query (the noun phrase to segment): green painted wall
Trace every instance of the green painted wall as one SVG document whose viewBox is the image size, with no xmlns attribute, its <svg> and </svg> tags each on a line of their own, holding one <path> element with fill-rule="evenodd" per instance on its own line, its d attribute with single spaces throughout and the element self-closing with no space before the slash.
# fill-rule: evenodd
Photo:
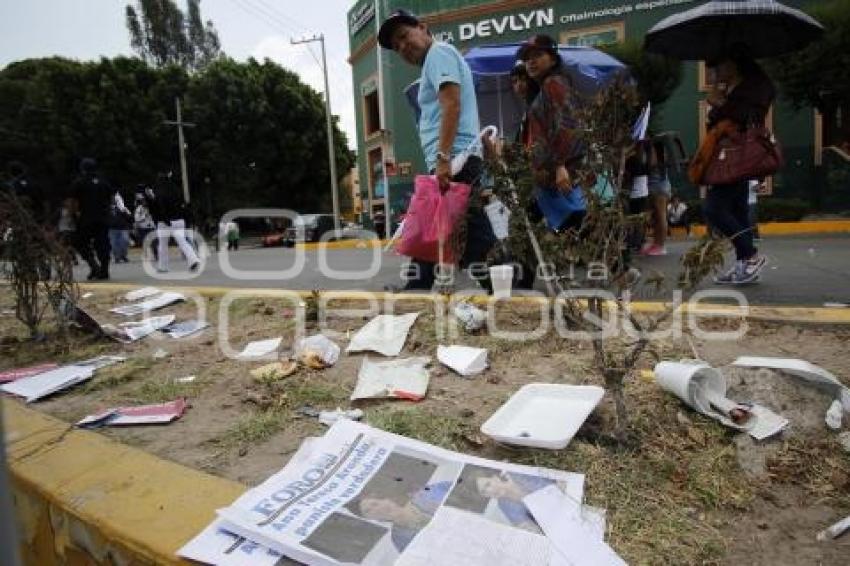
<svg viewBox="0 0 850 566">
<path fill-rule="evenodd" d="M 430 25 L 436 38 L 450 41 L 463 52 L 474 45 L 519 42 L 537 32 L 559 37 L 562 33 L 622 22 L 626 38 L 642 38 L 647 30 L 666 16 L 699 5 L 697 0 L 638 1 L 614 0 L 590 0 L 535 2 L 505 11 L 504 3 L 485 0 L 379 0 L 381 19 L 396 8 L 405 8 L 419 15 L 452 17 L 452 12 L 481 5 L 492 6 L 492 11 Z M 823 201 L 818 172 L 814 165 L 814 120 L 811 108 L 795 111 L 779 97 L 774 112 L 775 130 L 785 149 L 787 167 L 775 177 L 774 195 L 782 197 L 804 198 L 817 205 Z M 419 70 L 404 63 L 395 53 L 384 51 L 383 58 L 386 123 L 396 163 L 411 162 L 413 174 L 424 172 L 424 165 L 411 110 L 402 93 L 405 87 L 418 77 Z M 696 150 L 700 125 L 698 106 L 704 95 L 698 88 L 697 63 L 686 63 L 682 85 L 663 107 L 662 129 L 679 131 L 688 151 Z M 374 47 L 356 59 L 352 66 L 355 93 L 359 92 L 361 81 L 376 70 L 377 56 Z M 393 213 L 403 210 L 412 189 L 412 176 L 390 177 Z M 362 188 L 367 187 L 366 164 L 366 147 L 362 134 L 362 105 L 357 100 L 358 149 Z M 365 27 L 350 37 L 352 54 L 375 35 L 375 22 L 373 18 Z M 696 190 L 680 175 L 675 181 L 678 190 L 688 198 L 696 197 Z M 361 0 L 349 11 L 349 19 L 366 5 L 374 5 L 374 0 Z M 785 0 L 787 5 L 803 7 L 807 1 Z M 504 33 L 496 34 L 495 29 L 504 24 Z M 511 24 L 528 29 L 511 30 Z M 546 18 L 551 17 L 553 24 L 547 25 Z M 502 17 L 514 15 L 513 21 Z M 483 38 L 479 32 L 491 34 Z"/>
</svg>

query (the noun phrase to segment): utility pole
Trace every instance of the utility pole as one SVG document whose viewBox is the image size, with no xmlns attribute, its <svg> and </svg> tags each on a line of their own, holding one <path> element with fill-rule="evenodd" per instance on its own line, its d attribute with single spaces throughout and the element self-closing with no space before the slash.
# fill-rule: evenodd
<svg viewBox="0 0 850 566">
<path fill-rule="evenodd" d="M 340 216 L 338 196 L 337 175 L 336 170 L 334 140 L 333 136 L 329 87 L 324 38 L 323 33 L 312 37 L 299 40 L 290 39 L 292 45 L 316 42 L 321 42 L 322 58 L 322 67 L 324 76 L 325 94 L 326 124 L 327 129 L 328 149 L 330 164 L 330 171 L 332 191 L 332 203 L 335 229 L 339 235 L 340 227 Z"/>
<path fill-rule="evenodd" d="M 179 155 L 180 159 L 181 173 L 184 202 L 189 205 L 190 199 L 185 148 L 184 127 L 193 128 L 195 124 L 182 121 L 182 117 L 181 106 L 179 97 L 175 98 L 176 110 L 176 121 L 164 121 L 163 123 L 167 125 L 177 126 L 178 130 Z"/>
</svg>

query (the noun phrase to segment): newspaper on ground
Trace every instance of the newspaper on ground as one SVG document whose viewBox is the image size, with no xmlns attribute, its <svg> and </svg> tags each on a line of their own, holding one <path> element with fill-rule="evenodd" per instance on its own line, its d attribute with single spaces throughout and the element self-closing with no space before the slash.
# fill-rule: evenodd
<svg viewBox="0 0 850 566">
<path fill-rule="evenodd" d="M 171 402 L 158 404 L 130 407 L 120 407 L 108 409 L 85 417 L 75 424 L 81 427 L 122 426 L 156 424 L 167 424 L 181 417 L 188 406 L 185 399 L 178 399 Z"/>
<path fill-rule="evenodd" d="M 340 347 L 322 334 L 312 336 L 301 339 L 295 344 L 295 358 L 304 365 L 313 369 L 322 369 L 332 366 L 337 362 L 340 352 Z"/>
<path fill-rule="evenodd" d="M 565 564 L 583 564 L 625 566 L 626 562 L 621 559 L 611 547 L 597 537 L 598 529 L 583 516 L 580 502 L 573 500 L 550 485 L 525 497 L 523 501 L 537 523 L 553 546 L 556 553 L 560 554 L 561 562 Z"/>
<path fill-rule="evenodd" d="M 163 292 L 158 295 L 152 297 L 142 302 L 117 307 L 110 309 L 110 312 L 127 316 L 135 316 L 156 310 L 185 300 L 185 295 L 175 292 Z"/>
<path fill-rule="evenodd" d="M 402 315 L 378 315 L 371 320 L 352 337 L 346 351 L 350 353 L 354 352 L 373 351 L 386 356 L 396 356 L 400 354 L 411 328 L 420 313 L 410 313 Z"/>
<path fill-rule="evenodd" d="M 8 370 L 0 372 L 0 383 L 6 383 L 33 376 L 58 367 L 58 364 L 54 363 L 46 363 L 33 366 Z"/>
<path fill-rule="evenodd" d="M 389 397 L 418 401 L 424 398 L 429 384 L 429 370 L 425 368 L 430 362 L 430 357 L 417 357 L 377 362 L 372 362 L 369 358 L 365 357 L 359 370 L 357 383 L 350 400 Z"/>
<path fill-rule="evenodd" d="M 484 371 L 487 366 L 487 355 L 488 353 L 486 349 L 458 345 L 446 346 L 439 345 L 437 351 L 437 357 L 440 362 L 464 377 L 468 377 Z"/>
<path fill-rule="evenodd" d="M 119 356 L 99 356 L 97 357 L 52 369 L 2 385 L 0 389 L 4 392 L 22 397 L 29 403 L 50 395 L 64 389 L 70 388 L 91 378 L 96 370 L 124 361 L 126 358 Z"/>
<path fill-rule="evenodd" d="M 134 290 L 129 292 L 124 295 L 125 300 L 130 301 L 136 301 L 150 297 L 158 294 L 162 292 L 161 290 L 155 287 L 147 286 L 142 288 Z"/>
<path fill-rule="evenodd" d="M 194 334 L 210 326 L 208 322 L 201 320 L 194 319 L 192 320 L 183 321 L 173 323 L 161 329 L 161 332 L 168 334 L 172 339 L 181 339 Z"/>
<path fill-rule="evenodd" d="M 403 556 L 411 542 L 427 534 L 435 515 L 441 510 L 481 524 L 482 535 L 498 543 L 505 528 L 524 541 L 529 534 L 544 556 L 551 548 L 522 500 L 525 496 L 547 486 L 553 486 L 576 501 L 582 501 L 584 476 L 567 472 L 494 461 L 454 452 L 347 420 L 338 420 L 322 438 L 311 441 L 309 449 L 298 450 L 301 456 L 257 487 L 246 492 L 231 505 L 218 511 L 220 521 L 215 526 L 308 565 L 349 563 L 367 566 L 393 564 Z M 472 561 L 464 564 L 491 564 L 485 561 Z M 205 530 L 198 538 L 210 536 Z"/>
</svg>

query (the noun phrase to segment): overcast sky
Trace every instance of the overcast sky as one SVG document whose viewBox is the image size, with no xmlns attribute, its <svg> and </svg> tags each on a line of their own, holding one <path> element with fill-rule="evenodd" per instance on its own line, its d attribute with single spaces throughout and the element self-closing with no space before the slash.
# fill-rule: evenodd
<svg viewBox="0 0 850 566">
<path fill-rule="evenodd" d="M 356 0 L 201 0 L 201 9 L 204 20 L 212 19 L 218 31 L 223 50 L 235 60 L 268 58 L 298 73 L 303 81 L 322 93 L 324 89 L 321 67 L 304 45 L 290 45 L 290 39 L 321 33 L 325 35 L 331 97 L 332 112 L 340 117 L 342 129 L 347 133 L 350 147 L 355 148 L 354 108 L 350 67 L 347 62 L 348 50 L 346 13 Z M 0 67 L 21 59 L 56 55 L 83 60 L 89 60 L 131 53 L 124 15 L 128 0 L 0 0 Z M 311 46 L 316 58 L 321 61 L 320 45 L 316 43 Z M 185 0 L 176 0 L 178 6 L 185 10 Z"/>
</svg>

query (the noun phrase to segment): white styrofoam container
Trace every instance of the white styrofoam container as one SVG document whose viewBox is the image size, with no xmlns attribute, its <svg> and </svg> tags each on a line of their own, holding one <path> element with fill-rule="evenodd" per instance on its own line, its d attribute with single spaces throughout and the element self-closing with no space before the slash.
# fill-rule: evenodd
<svg viewBox="0 0 850 566">
<path fill-rule="evenodd" d="M 579 386 L 555 384 L 527 384 L 521 388 L 482 425 L 481 432 L 499 442 L 516 445 L 552 449 L 564 449 L 605 394 L 604 389 L 597 386 Z"/>
</svg>

